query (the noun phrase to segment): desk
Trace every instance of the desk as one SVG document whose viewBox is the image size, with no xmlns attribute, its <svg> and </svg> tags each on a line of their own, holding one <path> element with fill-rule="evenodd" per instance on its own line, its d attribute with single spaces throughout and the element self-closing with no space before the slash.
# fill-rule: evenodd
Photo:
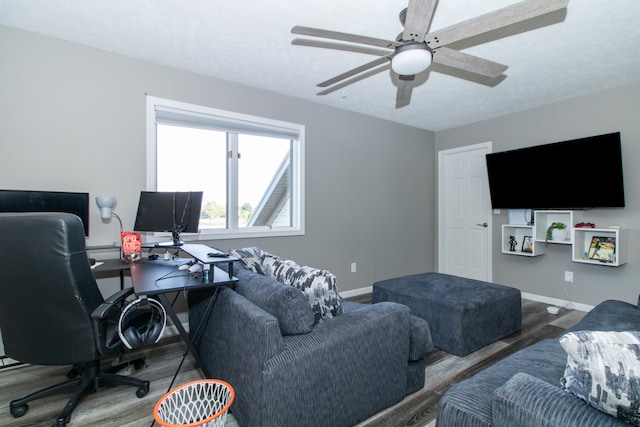
<svg viewBox="0 0 640 427">
<path fill-rule="evenodd" d="M 92 267 L 92 272 L 94 277 L 98 278 L 109 277 L 113 276 L 114 272 L 119 274 L 120 282 L 120 288 L 124 290 L 124 281 L 125 275 L 130 269 L 130 264 L 125 263 L 119 259 L 108 259 L 97 261 L 102 264 Z"/>
<path fill-rule="evenodd" d="M 194 357 L 206 378 L 212 378 L 206 367 L 202 362 L 199 353 L 179 319 L 172 305 L 167 298 L 167 293 L 209 288 L 216 288 L 216 293 L 220 286 L 232 285 L 238 281 L 233 275 L 231 267 L 228 273 L 216 267 L 214 263 L 227 262 L 231 265 L 235 258 L 228 257 L 210 261 L 210 281 L 204 281 L 202 273 L 190 274 L 186 271 L 177 270 L 179 266 L 183 264 L 188 260 L 143 260 L 129 264 L 134 292 L 138 296 L 153 296 L 162 304 L 171 320 Z"/>
<path fill-rule="evenodd" d="M 208 253 L 217 252 L 221 252 L 220 250 L 211 248 L 205 245 L 199 244 L 185 244 L 181 246 L 163 246 L 151 244 L 146 244 L 145 248 L 149 249 L 156 248 L 161 248 L 178 249 L 188 254 L 203 264 L 207 264 L 228 263 L 228 271 L 232 272 L 232 263 L 238 259 L 232 257 L 210 257 Z M 96 278 L 111 277 L 117 272 L 120 279 L 120 288 L 124 290 L 124 280 L 125 276 L 130 270 L 131 263 L 126 263 L 119 258 L 115 259 L 97 260 L 102 264 L 92 267 L 93 274 Z"/>
</svg>

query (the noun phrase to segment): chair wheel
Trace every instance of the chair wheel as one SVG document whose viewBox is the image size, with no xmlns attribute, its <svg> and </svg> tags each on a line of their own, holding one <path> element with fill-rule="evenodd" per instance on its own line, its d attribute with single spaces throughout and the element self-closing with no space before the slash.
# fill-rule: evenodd
<svg viewBox="0 0 640 427">
<path fill-rule="evenodd" d="M 67 424 L 70 420 L 70 416 L 69 416 L 65 418 L 58 418 L 53 426 L 54 427 L 66 427 Z"/>
<path fill-rule="evenodd" d="M 10 411 L 11 415 L 15 418 L 18 418 L 24 416 L 27 412 L 29 408 L 27 404 L 25 404 L 18 406 L 14 407 L 12 406 L 10 407 Z"/>
<path fill-rule="evenodd" d="M 136 394 L 137 397 L 140 398 L 146 396 L 149 391 L 149 384 L 145 384 L 147 385 L 141 387 L 137 389 Z"/>
<path fill-rule="evenodd" d="M 137 360 L 133 362 L 134 369 L 138 370 L 142 369 L 145 365 L 145 361 L 143 360 Z"/>
</svg>

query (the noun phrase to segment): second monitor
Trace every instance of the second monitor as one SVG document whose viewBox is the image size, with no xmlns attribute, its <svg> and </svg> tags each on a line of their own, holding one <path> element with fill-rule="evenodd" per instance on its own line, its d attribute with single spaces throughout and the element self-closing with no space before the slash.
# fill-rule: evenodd
<svg viewBox="0 0 640 427">
<path fill-rule="evenodd" d="M 181 233 L 197 233 L 199 229 L 199 224 L 203 195 L 203 191 L 187 192 L 163 192 L 141 191 L 137 213 L 134 227 L 134 231 L 149 232 L 172 232 L 172 245 L 178 246 L 182 244 L 180 237 Z"/>
</svg>

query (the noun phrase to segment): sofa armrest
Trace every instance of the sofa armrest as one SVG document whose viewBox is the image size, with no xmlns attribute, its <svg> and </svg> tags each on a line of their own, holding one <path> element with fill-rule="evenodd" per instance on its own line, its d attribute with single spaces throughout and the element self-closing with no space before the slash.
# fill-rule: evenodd
<svg viewBox="0 0 640 427">
<path fill-rule="evenodd" d="M 409 361 L 417 361 L 422 359 L 428 355 L 433 349 L 433 344 L 428 321 L 413 315 L 411 315 L 411 327 Z"/>
<path fill-rule="evenodd" d="M 413 315 L 410 315 L 410 345 L 408 362 L 412 362 L 421 360 L 433 350 L 433 344 L 428 321 Z M 357 311 L 362 309 L 369 310 L 372 304 L 364 304 L 357 302 L 346 300 L 342 301 L 343 314 Z"/>
<path fill-rule="evenodd" d="M 580 330 L 603 331 L 619 331 L 640 330 L 640 311 L 636 305 L 618 300 L 607 300 L 598 304 L 583 317 L 580 322 L 567 330 L 567 332 Z"/>
<path fill-rule="evenodd" d="M 514 426 L 525 427 L 584 427 L 623 426 L 627 424 L 592 407 L 582 400 L 556 386 L 524 373 L 518 373 L 511 378 L 494 392 L 492 415 L 494 427 L 510 427 Z"/>
</svg>

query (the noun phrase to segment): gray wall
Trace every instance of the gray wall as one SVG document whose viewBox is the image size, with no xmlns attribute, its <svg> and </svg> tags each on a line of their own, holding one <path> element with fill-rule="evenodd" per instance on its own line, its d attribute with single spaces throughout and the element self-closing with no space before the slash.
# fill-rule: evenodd
<svg viewBox="0 0 640 427">
<path fill-rule="evenodd" d="M 493 140 L 494 152 L 615 131 L 622 132 L 627 207 L 623 209 L 596 209 L 585 212 L 585 220 L 601 225 L 617 224 L 630 230 L 629 263 L 617 269 L 572 263 L 569 248 L 549 245 L 546 255 L 534 259 L 500 254 L 500 224 L 506 221 L 506 212 L 494 216 L 493 281 L 518 287 L 525 292 L 565 300 L 564 270 L 574 271 L 574 284 L 567 288 L 572 301 L 593 305 L 609 297 L 634 302 L 639 290 L 633 277 L 640 277 L 638 262 L 640 201 L 635 190 L 640 184 L 640 173 L 636 167 L 640 157 L 640 128 L 637 124 L 640 95 L 640 83 L 434 134 L 433 133 L 250 88 L 0 26 L 0 188 L 86 191 L 95 196 L 106 193 L 118 197 L 117 213 L 122 217 L 126 229 L 132 229 L 139 191 L 145 187 L 145 94 L 306 125 L 306 236 L 218 241 L 211 243 L 226 249 L 254 245 L 307 264 L 332 270 L 338 277 L 340 290 L 345 291 L 369 286 L 375 281 L 403 274 L 427 271 L 435 269 L 436 228 L 435 151 Z M 97 207 L 92 203 L 90 245 L 108 244 L 117 238 L 117 224 L 101 224 Z M 519 176 L 523 188 L 548 166 L 529 165 Z M 589 167 L 585 164 L 585 175 L 566 185 L 565 192 L 587 181 Z M 358 273 L 350 273 L 350 262 L 358 263 Z"/>
<path fill-rule="evenodd" d="M 505 211 L 493 216 L 493 278 L 495 282 L 515 286 L 528 293 L 586 304 L 594 305 L 606 299 L 613 298 L 635 303 L 639 294 L 638 278 L 640 274 L 640 197 L 637 190 L 640 186 L 640 127 L 637 122 L 640 109 L 640 83 L 638 83 L 568 100 L 539 108 L 437 133 L 436 138 L 436 151 L 488 141 L 493 141 L 493 152 L 620 131 L 622 142 L 626 205 L 623 209 L 595 209 L 584 211 L 584 221 L 594 223 L 599 227 L 618 225 L 629 230 L 628 264 L 616 268 L 572 263 L 570 248 L 565 245 L 548 245 L 545 256 L 530 258 L 501 254 L 501 223 L 507 223 L 507 216 Z M 545 165 L 514 165 L 514 184 L 519 191 L 526 191 L 528 180 L 535 180 L 537 175 L 545 173 L 545 169 L 562 166 L 552 163 Z M 588 185 L 593 165 L 584 165 L 584 175 L 575 177 L 574 181 L 563 183 L 562 191 L 570 192 L 573 186 Z M 564 271 L 574 271 L 574 283 L 567 288 L 569 299 L 565 293 Z M 571 162 L 570 158 L 561 161 Z"/>
<path fill-rule="evenodd" d="M 375 281 L 399 275 L 433 270 L 435 233 L 435 135 L 431 132 L 409 127 L 166 67 L 6 27 L 0 26 L 0 188 L 90 192 L 91 199 L 90 237 L 86 243 L 91 246 L 109 244 L 118 239 L 117 223 L 103 224 L 93 198 L 98 195 L 114 195 L 118 200 L 117 213 L 129 231 L 133 226 L 139 191 L 145 189 L 145 94 L 232 111 L 306 125 L 306 235 L 298 237 L 231 240 L 210 242 L 225 249 L 255 245 L 305 264 L 328 269 L 337 275 L 341 292 L 369 286 Z M 357 262 L 357 273 L 350 273 L 350 262 Z M 178 160 L 189 163 L 189 152 Z M 98 253 L 97 257 L 115 255 Z"/>
</svg>

